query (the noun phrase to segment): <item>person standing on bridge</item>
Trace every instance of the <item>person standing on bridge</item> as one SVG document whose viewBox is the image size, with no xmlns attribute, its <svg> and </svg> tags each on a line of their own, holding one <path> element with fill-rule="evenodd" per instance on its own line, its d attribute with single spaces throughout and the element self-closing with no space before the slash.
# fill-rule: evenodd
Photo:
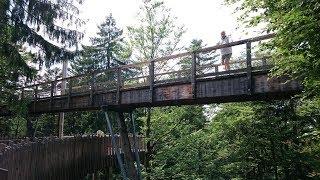
<svg viewBox="0 0 320 180">
<path fill-rule="evenodd" d="M 221 53 L 221 64 L 224 65 L 224 69 L 226 70 L 230 70 L 230 61 L 232 54 L 232 47 L 225 47 L 220 49 Z M 226 32 L 224 31 L 222 31 L 221 34 L 221 42 L 220 40 L 219 45 L 228 44 L 229 44 L 229 38 L 230 37 L 226 36 Z"/>
</svg>

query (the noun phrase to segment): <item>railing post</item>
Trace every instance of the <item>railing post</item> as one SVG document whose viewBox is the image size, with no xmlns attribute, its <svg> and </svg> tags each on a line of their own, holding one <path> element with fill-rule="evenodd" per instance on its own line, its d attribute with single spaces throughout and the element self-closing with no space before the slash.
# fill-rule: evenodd
<svg viewBox="0 0 320 180">
<path fill-rule="evenodd" d="M 121 69 L 119 66 L 117 69 L 117 89 L 116 98 L 116 102 L 117 104 L 121 104 L 121 86 L 122 82 L 121 73 Z"/>
<path fill-rule="evenodd" d="M 69 79 L 68 82 L 68 107 L 69 109 L 71 104 L 72 90 L 72 79 Z"/>
<path fill-rule="evenodd" d="M 93 106 L 94 102 L 94 98 L 95 84 L 95 73 L 93 73 L 90 81 L 90 105 Z"/>
<path fill-rule="evenodd" d="M 251 46 L 251 42 L 247 42 L 246 45 L 246 51 L 247 57 L 246 57 L 247 73 L 247 83 L 248 93 L 250 96 L 253 92 L 253 88 L 252 71 L 252 61 Z"/>
<path fill-rule="evenodd" d="M 34 93 L 34 97 L 36 101 L 38 97 L 38 85 L 35 85 Z"/>
<path fill-rule="evenodd" d="M 25 96 L 24 93 L 24 88 L 22 88 L 21 91 L 21 100 L 23 100 Z"/>
<path fill-rule="evenodd" d="M 263 57 L 262 60 L 262 69 L 265 70 L 266 70 L 267 67 L 265 66 L 267 66 L 266 57 Z"/>
<path fill-rule="evenodd" d="M 197 58 L 196 55 L 195 51 L 192 55 L 191 73 L 191 80 L 192 96 L 194 100 L 196 97 L 196 61 Z"/>
<path fill-rule="evenodd" d="M 50 98 L 50 110 L 52 110 L 53 103 L 53 99 L 55 87 L 55 81 L 52 81 L 51 83 Z"/>
<path fill-rule="evenodd" d="M 150 91 L 150 102 L 152 103 L 154 100 L 154 78 L 155 80 L 154 74 L 154 70 L 155 62 L 152 60 L 151 59 L 149 66 L 149 75 Z"/>
<path fill-rule="evenodd" d="M 34 94 L 34 102 L 33 111 L 36 112 L 36 105 L 38 97 L 38 85 L 35 85 Z"/>
<path fill-rule="evenodd" d="M 217 73 L 219 72 L 219 67 L 220 66 L 216 65 L 214 66 L 215 70 L 214 72 Z"/>
</svg>

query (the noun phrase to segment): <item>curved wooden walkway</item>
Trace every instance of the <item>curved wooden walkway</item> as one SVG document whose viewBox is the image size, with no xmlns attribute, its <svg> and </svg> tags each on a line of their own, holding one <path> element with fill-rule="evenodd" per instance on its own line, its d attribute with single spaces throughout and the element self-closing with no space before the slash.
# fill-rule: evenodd
<svg viewBox="0 0 320 180">
<path fill-rule="evenodd" d="M 87 137 L 71 137 L 62 139 L 52 138 L 44 138 L 38 139 L 32 142 L 27 139 L 5 140 L 0 140 L 0 179 L 3 180 L 60 180 L 64 179 L 73 180 L 78 180 L 84 178 L 87 174 L 110 168 L 117 168 L 117 163 L 115 157 L 115 152 L 111 145 L 111 137 L 99 137 L 89 136 Z M 138 137 L 137 147 L 142 160 L 144 160 L 145 145 L 142 137 Z M 121 138 L 117 138 L 117 141 L 119 148 L 121 143 Z"/>
</svg>

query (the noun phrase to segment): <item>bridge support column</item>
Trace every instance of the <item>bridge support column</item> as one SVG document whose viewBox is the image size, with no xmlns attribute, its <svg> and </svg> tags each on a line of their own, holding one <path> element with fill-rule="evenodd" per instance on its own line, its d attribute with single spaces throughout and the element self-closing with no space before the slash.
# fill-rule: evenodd
<svg viewBox="0 0 320 180">
<path fill-rule="evenodd" d="M 133 141 L 133 146 L 135 154 L 135 157 L 137 165 L 137 173 L 138 179 L 142 179 L 141 174 L 140 160 L 139 153 L 137 146 L 137 140 L 136 125 L 135 120 L 133 114 L 133 112 L 130 112 L 130 119 L 132 123 L 132 127 Z"/>
<path fill-rule="evenodd" d="M 139 178 L 138 177 L 135 169 L 134 162 L 133 154 L 132 154 L 130 142 L 129 140 L 127 127 L 125 123 L 125 118 L 123 112 L 120 111 L 116 113 L 117 118 L 117 122 L 120 128 L 121 145 L 122 149 L 124 153 L 124 160 L 126 168 L 128 173 L 129 179 L 135 180 Z"/>
<path fill-rule="evenodd" d="M 107 107 L 105 106 L 103 106 L 102 109 L 104 111 L 107 125 L 107 128 L 111 136 L 112 144 L 112 146 L 116 154 L 116 156 L 121 172 L 123 179 L 125 179 L 126 180 L 127 178 L 125 170 L 123 166 L 123 162 L 121 156 L 120 157 L 120 152 L 117 144 L 115 138 L 112 128 L 111 122 L 110 121 L 109 116 L 107 112 Z"/>
</svg>

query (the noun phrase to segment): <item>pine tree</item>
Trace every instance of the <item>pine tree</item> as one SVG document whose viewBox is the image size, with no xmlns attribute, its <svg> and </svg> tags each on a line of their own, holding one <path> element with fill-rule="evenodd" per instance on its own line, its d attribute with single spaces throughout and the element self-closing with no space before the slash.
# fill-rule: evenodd
<svg viewBox="0 0 320 180">
<path fill-rule="evenodd" d="M 72 54 L 65 49 L 60 47 L 61 44 L 67 47 L 72 47 L 82 35 L 82 33 L 58 25 L 57 21 L 74 25 L 77 27 L 81 26 L 82 22 L 79 18 L 75 17 L 79 12 L 76 5 L 74 5 L 74 1 L 70 0 L 49 1 L 49 0 L 40 1 L 36 0 L 2 0 L 0 3 L 0 20 L 1 50 L 0 55 L 14 62 L 18 63 L 22 63 L 24 62 L 19 52 L 22 46 L 26 44 L 40 51 L 38 52 L 35 58 L 41 63 L 45 62 L 48 66 L 63 59 L 72 57 Z M 81 4 L 81 0 L 77 1 Z"/>
<path fill-rule="evenodd" d="M 69 52 L 61 46 L 62 44 L 66 47 L 72 47 L 82 35 L 80 32 L 59 26 L 56 22 L 63 23 L 68 23 L 76 26 L 77 27 L 81 25 L 82 21 L 76 17 L 78 10 L 73 0 L 61 0 L 57 1 L 43 0 L 0 0 L 0 72 L 2 75 L 0 79 L 1 94 L 0 98 L 3 103 L 10 102 L 10 95 L 17 85 L 18 80 L 22 77 L 32 77 L 36 74 L 34 69 L 29 66 L 27 61 L 32 61 L 41 65 L 44 63 L 48 66 L 60 61 L 60 60 L 72 58 L 73 54 Z M 32 54 L 26 51 L 32 48 Z M 81 4 L 81 0 L 77 1 Z"/>
<path fill-rule="evenodd" d="M 98 36 L 91 39 L 92 46 L 83 46 L 83 51 L 82 49 L 81 54 L 72 64 L 72 68 L 75 74 L 86 72 L 90 72 L 96 70 L 108 69 L 114 67 L 125 64 L 123 60 L 130 56 L 130 50 L 126 49 L 124 43 L 122 35 L 124 31 L 117 27 L 116 22 L 111 13 L 102 24 L 98 27 L 99 31 L 97 34 Z"/>
<path fill-rule="evenodd" d="M 6 128 L 4 134 L 8 135 L 10 130 L 15 135 L 24 135 L 26 126 L 24 118 L 27 112 L 26 101 L 20 101 L 17 104 L 18 98 L 16 91 L 17 86 L 24 85 L 25 81 L 35 77 L 37 71 L 30 66 L 30 62 L 38 63 L 41 67 L 45 63 L 46 67 L 65 59 L 69 59 L 73 57 L 73 53 L 65 49 L 71 47 L 84 35 L 78 31 L 62 27 L 65 26 L 76 28 L 82 25 L 82 21 L 76 17 L 79 12 L 77 6 L 81 4 L 82 0 L 16 0 L 0 0 L 0 90 L 0 104 L 4 105 L 14 113 L 14 117 L 4 123 Z"/>
<path fill-rule="evenodd" d="M 115 67 L 113 66 L 123 65 L 124 63 L 121 58 L 128 57 L 129 54 L 123 54 L 124 50 L 123 40 L 122 33 L 123 35 L 123 30 L 117 27 L 116 22 L 111 13 L 106 19 L 104 23 L 102 23 L 99 27 L 98 37 L 92 39 L 93 44 L 96 46 L 97 55 L 96 57 L 106 62 L 105 67 L 106 68 Z"/>
</svg>

